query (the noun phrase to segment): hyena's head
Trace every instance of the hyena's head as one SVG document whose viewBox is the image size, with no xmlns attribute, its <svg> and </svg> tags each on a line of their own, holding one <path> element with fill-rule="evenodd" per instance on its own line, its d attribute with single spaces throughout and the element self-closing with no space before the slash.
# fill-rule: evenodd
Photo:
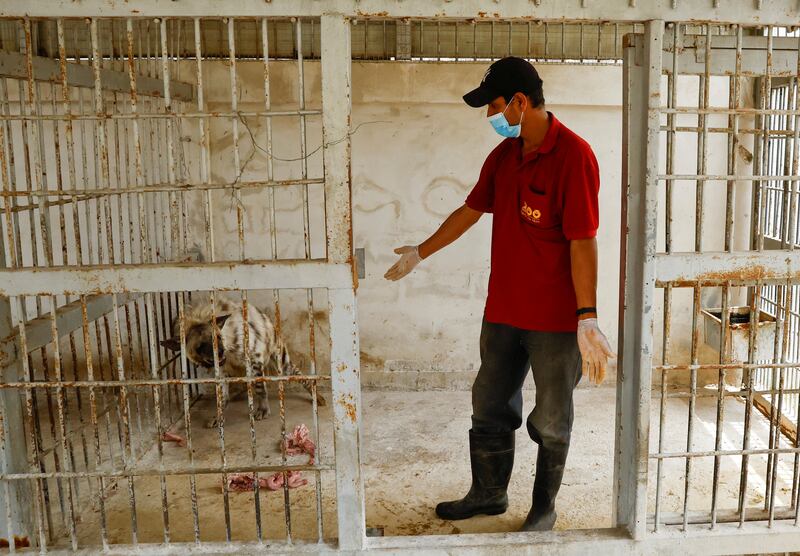
<svg viewBox="0 0 800 556">
<path fill-rule="evenodd" d="M 186 355 L 189 360 L 198 365 L 209 369 L 214 368 L 214 329 L 213 320 L 206 322 L 187 322 L 185 335 L 186 349 Z M 230 315 L 216 316 L 217 344 L 217 359 L 220 366 L 225 364 L 225 351 L 222 338 L 219 333 L 226 321 Z M 162 341 L 161 345 L 173 351 L 180 351 L 181 345 L 179 333 L 172 337 Z"/>
</svg>

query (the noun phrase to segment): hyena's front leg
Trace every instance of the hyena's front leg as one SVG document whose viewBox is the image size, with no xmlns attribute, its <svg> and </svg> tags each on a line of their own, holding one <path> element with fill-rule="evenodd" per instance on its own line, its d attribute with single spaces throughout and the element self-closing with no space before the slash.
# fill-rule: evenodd
<svg viewBox="0 0 800 556">
<path fill-rule="evenodd" d="M 287 365 L 290 375 L 301 375 L 302 373 L 298 367 L 289 361 Z M 309 380 L 305 380 L 300 382 L 303 386 L 313 398 L 313 389 L 312 387 L 313 381 Z M 324 397 L 317 390 L 317 406 L 326 406 L 326 401 Z"/>
<path fill-rule="evenodd" d="M 206 428 L 212 429 L 218 427 L 220 423 L 220 419 L 224 419 L 224 412 L 227 406 L 229 398 L 229 384 L 226 382 L 221 385 L 221 409 L 217 410 L 215 407 L 215 413 L 213 417 L 206 422 Z M 216 401 L 217 397 L 216 387 L 213 399 Z"/>
<path fill-rule="evenodd" d="M 267 381 L 262 381 L 257 383 L 256 384 L 256 395 L 257 397 L 254 415 L 254 420 L 261 420 L 269 416 L 271 412 L 268 399 Z M 259 362 L 253 365 L 253 370 L 258 377 L 265 376 L 265 367 L 263 363 Z"/>
</svg>

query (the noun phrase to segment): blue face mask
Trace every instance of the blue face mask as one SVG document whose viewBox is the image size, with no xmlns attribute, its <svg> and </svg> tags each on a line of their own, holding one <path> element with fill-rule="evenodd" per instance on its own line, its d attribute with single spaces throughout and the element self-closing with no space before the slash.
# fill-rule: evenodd
<svg viewBox="0 0 800 556">
<path fill-rule="evenodd" d="M 504 114 L 510 105 L 510 103 L 503 112 L 490 116 L 488 119 L 495 131 L 501 136 L 509 138 L 516 138 L 520 136 L 521 132 L 521 126 L 524 115 L 524 110 L 522 113 L 519 124 L 511 125 L 506 118 Z"/>
</svg>

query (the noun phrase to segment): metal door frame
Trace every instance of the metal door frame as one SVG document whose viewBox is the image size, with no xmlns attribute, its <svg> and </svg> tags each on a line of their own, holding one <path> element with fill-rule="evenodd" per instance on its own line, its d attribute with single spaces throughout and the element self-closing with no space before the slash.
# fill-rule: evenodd
<svg viewBox="0 0 800 556">
<path fill-rule="evenodd" d="M 764 57 L 777 74 L 793 74 L 797 63 L 797 38 L 782 42 L 764 37 L 748 37 L 748 48 L 743 50 L 734 37 L 718 37 L 707 48 L 700 37 L 693 46 L 675 49 L 670 36 L 664 36 L 664 21 L 647 22 L 645 36 L 630 36 L 624 59 L 622 235 L 619 355 L 618 365 L 615 482 L 615 518 L 618 525 L 627 529 L 633 539 L 647 541 L 670 535 L 675 531 L 651 532 L 648 527 L 648 465 L 652 456 L 649 445 L 651 386 L 654 369 L 653 356 L 656 288 L 679 286 L 753 286 L 774 283 L 796 282 L 800 277 L 800 257 L 796 250 L 710 251 L 658 253 L 656 248 L 659 188 L 670 173 L 660 175 L 659 143 L 661 128 L 660 117 L 663 112 L 661 87 L 662 74 L 671 72 L 674 62 L 694 73 L 706 71 L 706 75 L 725 75 L 732 63 L 741 64 L 742 72 L 756 75 L 764 69 Z M 730 533 L 743 533 L 737 522 L 733 528 L 712 522 L 711 536 L 721 539 Z M 777 529 L 749 522 L 746 528 L 758 537 Z M 787 547 L 797 547 L 796 540 L 787 537 Z M 725 175 L 701 179 L 731 180 Z M 704 366 L 688 365 L 685 370 Z M 715 57 L 709 56 L 713 45 Z"/>
</svg>

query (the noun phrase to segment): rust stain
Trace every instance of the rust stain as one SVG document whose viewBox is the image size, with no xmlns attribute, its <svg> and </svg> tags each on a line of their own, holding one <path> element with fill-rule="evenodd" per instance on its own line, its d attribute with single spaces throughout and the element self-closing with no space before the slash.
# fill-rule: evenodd
<svg viewBox="0 0 800 556">
<path fill-rule="evenodd" d="M 19 537 L 14 534 L 13 540 L 15 549 L 26 548 L 31 546 L 30 542 L 27 536 L 23 537 Z M 5 548 L 10 548 L 8 540 L 4 538 L 0 538 L 0 549 Z"/>
<path fill-rule="evenodd" d="M 382 358 L 371 354 L 365 351 L 361 351 L 360 355 L 360 359 L 362 366 L 370 366 L 376 368 L 382 369 L 385 365 L 385 360 Z"/>
<path fill-rule="evenodd" d="M 669 281 L 669 284 L 678 287 L 689 287 L 697 285 L 715 285 L 722 284 L 729 281 L 737 283 L 742 282 L 755 282 L 760 280 L 779 279 L 785 279 L 786 275 L 782 272 L 777 274 L 773 272 L 761 265 L 751 265 L 724 272 L 711 272 L 701 273 L 692 278 L 680 277 L 674 280 Z M 659 287 L 663 286 L 666 282 L 658 281 Z M 794 270 L 792 274 L 797 273 Z"/>
<path fill-rule="evenodd" d="M 698 282 L 709 282 L 718 283 L 730 280 L 755 281 L 769 277 L 769 272 L 763 266 L 757 265 L 749 266 L 730 272 L 712 272 L 700 274 L 697 279 Z"/>
<path fill-rule="evenodd" d="M 343 398 L 338 401 L 339 405 L 344 409 L 347 416 L 352 423 L 356 423 L 357 415 L 355 404 L 353 403 L 353 399 L 352 395 L 348 395 L 347 398 Z"/>
</svg>

